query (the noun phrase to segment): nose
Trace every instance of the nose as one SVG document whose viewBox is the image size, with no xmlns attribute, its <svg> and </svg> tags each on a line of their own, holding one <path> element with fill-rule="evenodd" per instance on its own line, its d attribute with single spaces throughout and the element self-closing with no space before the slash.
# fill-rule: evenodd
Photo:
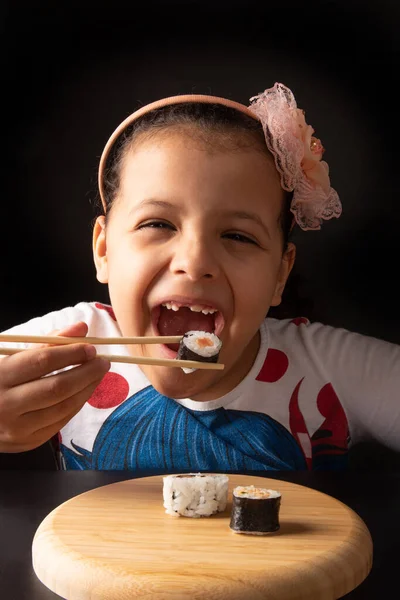
<svg viewBox="0 0 400 600">
<path fill-rule="evenodd" d="M 219 273 L 219 267 L 215 249 L 212 241 L 206 238 L 206 236 L 195 235 L 192 233 L 186 236 L 181 236 L 174 249 L 174 254 L 170 264 L 170 268 L 173 273 L 177 275 L 185 275 L 190 281 L 197 281 L 203 279 L 216 279 Z"/>
</svg>

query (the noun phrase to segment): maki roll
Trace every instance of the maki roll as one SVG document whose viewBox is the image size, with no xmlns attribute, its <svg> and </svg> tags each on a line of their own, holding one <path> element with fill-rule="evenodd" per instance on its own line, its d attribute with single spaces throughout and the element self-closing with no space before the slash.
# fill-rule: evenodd
<svg viewBox="0 0 400 600">
<path fill-rule="evenodd" d="M 192 330 L 185 333 L 183 336 L 178 349 L 177 359 L 184 360 L 192 360 L 204 362 L 216 363 L 218 360 L 219 354 L 222 344 L 221 340 L 213 333 Z M 187 373 L 193 372 L 196 369 L 182 368 Z"/>
<path fill-rule="evenodd" d="M 228 479 L 227 475 L 213 474 L 190 473 L 188 474 L 170 475 L 163 477 L 163 497 L 166 513 L 174 516 L 197 517 L 206 517 L 225 510 L 227 502 L 228 490 Z"/>
<path fill-rule="evenodd" d="M 234 488 L 233 493 L 232 509 L 231 516 L 230 527 L 235 533 L 239 533 L 255 535 L 264 535 L 276 531 L 280 528 L 279 519 L 279 513 L 281 501 L 281 493 L 275 490 L 260 488 L 252 486 L 239 486 Z"/>
</svg>

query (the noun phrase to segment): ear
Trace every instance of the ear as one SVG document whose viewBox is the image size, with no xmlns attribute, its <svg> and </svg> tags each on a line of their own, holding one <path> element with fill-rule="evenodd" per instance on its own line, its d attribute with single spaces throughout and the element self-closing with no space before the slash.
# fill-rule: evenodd
<svg viewBox="0 0 400 600">
<path fill-rule="evenodd" d="M 108 271 L 107 250 L 106 235 L 105 216 L 99 216 L 96 220 L 93 231 L 93 238 L 92 243 L 93 255 L 96 268 L 96 274 L 97 278 L 100 283 L 108 283 Z"/>
<path fill-rule="evenodd" d="M 284 253 L 282 257 L 280 268 L 277 281 L 276 286 L 273 297 L 271 302 L 271 306 L 278 306 L 281 302 L 283 293 L 287 280 L 292 269 L 295 261 L 296 253 L 296 247 L 293 243 L 289 243 L 287 248 Z"/>
</svg>

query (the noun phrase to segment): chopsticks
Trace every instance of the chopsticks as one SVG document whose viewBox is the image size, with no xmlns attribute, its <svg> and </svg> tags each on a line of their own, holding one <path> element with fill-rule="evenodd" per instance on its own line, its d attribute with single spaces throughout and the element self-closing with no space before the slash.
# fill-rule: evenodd
<svg viewBox="0 0 400 600">
<path fill-rule="evenodd" d="M 76 337 L 54 336 L 21 335 L 9 334 L 0 334 L 0 342 L 36 343 L 45 343 L 55 345 L 59 345 L 75 343 L 86 343 L 96 345 L 106 345 L 117 344 L 121 345 L 140 344 L 164 344 L 179 343 L 183 336 L 165 336 L 121 337 Z M 55 339 L 58 342 L 55 344 Z"/>
<path fill-rule="evenodd" d="M 224 364 L 220 363 L 211 363 L 189 360 L 169 359 L 165 359 L 150 357 L 131 357 L 119 355 L 110 355 L 98 354 L 97 358 L 104 358 L 112 362 L 149 365 L 188 368 L 210 370 L 224 370 Z M 26 349 L 17 349 L 0 347 L 0 355 L 12 355 L 25 350 Z"/>
<path fill-rule="evenodd" d="M 27 335 L 0 334 L 0 342 L 45 343 L 56 345 L 60 344 L 62 345 L 76 343 L 87 343 L 96 345 L 107 344 L 117 344 L 121 345 L 130 344 L 161 343 L 162 344 L 179 343 L 183 336 L 159 336 L 137 337 L 106 338 L 90 337 L 37 336 Z M 191 369 L 216 370 L 224 370 L 224 364 L 220 363 L 210 363 L 190 360 L 166 359 L 151 357 L 140 357 L 117 355 L 110 355 L 98 354 L 97 357 L 106 359 L 112 362 L 172 367 L 178 367 Z M 13 355 L 26 349 L 6 348 L 0 346 L 0 355 Z"/>
</svg>

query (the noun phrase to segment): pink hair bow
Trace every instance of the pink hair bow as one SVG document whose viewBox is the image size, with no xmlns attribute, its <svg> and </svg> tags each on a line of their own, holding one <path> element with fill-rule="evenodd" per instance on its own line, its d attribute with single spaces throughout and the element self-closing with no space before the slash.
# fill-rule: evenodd
<svg viewBox="0 0 400 600">
<path fill-rule="evenodd" d="M 290 89 L 280 83 L 276 83 L 273 87 L 251 98 L 249 108 L 260 120 L 264 130 L 267 146 L 274 157 L 276 166 L 280 176 L 283 189 L 294 192 L 291 204 L 291 210 L 298 225 L 304 230 L 317 230 L 321 228 L 321 221 L 341 216 L 342 208 L 337 192 L 330 186 L 329 169 L 328 164 L 322 160 L 324 149 L 319 139 L 313 137 L 314 129 L 306 123 L 303 111 L 298 108 L 293 94 Z"/>
</svg>

